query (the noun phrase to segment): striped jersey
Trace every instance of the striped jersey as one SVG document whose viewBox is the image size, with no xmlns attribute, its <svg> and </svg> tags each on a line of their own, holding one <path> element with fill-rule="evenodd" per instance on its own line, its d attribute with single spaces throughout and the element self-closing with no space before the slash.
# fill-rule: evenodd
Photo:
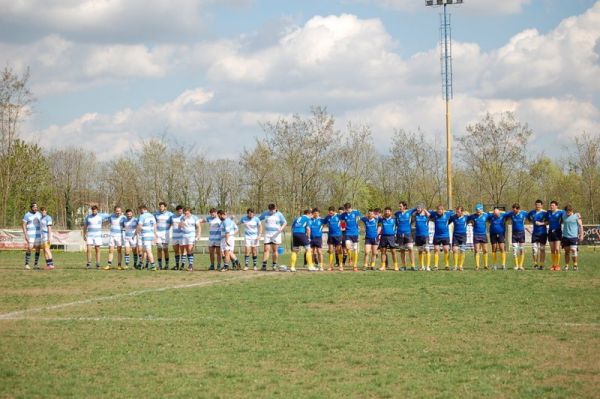
<svg viewBox="0 0 600 399">
<path fill-rule="evenodd" d="M 26 223 L 26 228 L 28 237 L 33 238 L 39 238 L 41 235 L 40 224 L 40 220 L 42 216 L 40 212 L 31 213 L 33 212 L 27 212 L 24 216 L 22 221 Z"/>
<path fill-rule="evenodd" d="M 171 228 L 172 219 L 171 218 L 174 214 L 167 210 L 163 212 L 158 211 L 153 214 L 156 220 L 157 232 L 159 235 L 166 236 Z"/>
<path fill-rule="evenodd" d="M 181 228 L 180 227 L 180 223 L 182 220 L 184 216 L 183 214 L 179 215 L 180 214 L 173 214 L 170 218 L 170 223 L 172 226 L 172 238 L 175 240 L 180 240 L 183 236 L 183 232 Z"/>
<path fill-rule="evenodd" d="M 261 223 L 260 219 L 256 215 L 251 218 L 246 215 L 241 218 L 240 223 L 244 225 L 244 234 L 246 238 L 251 239 L 258 239 L 259 227 Z"/>
<path fill-rule="evenodd" d="M 49 226 L 53 226 L 53 220 L 51 216 L 50 215 L 46 215 L 41 217 L 40 222 L 41 235 L 46 239 L 48 238 L 49 230 Z"/>
<path fill-rule="evenodd" d="M 109 216 L 110 231 L 110 235 L 113 236 L 121 236 L 122 234 L 122 222 L 126 219 L 126 215 L 119 215 L 113 214 Z"/>
<path fill-rule="evenodd" d="M 266 236 L 271 236 L 275 234 L 280 231 L 281 227 L 287 223 L 285 218 L 281 212 L 277 211 L 272 213 L 269 211 L 265 211 L 259 218 L 264 221 L 264 228 Z"/>
<path fill-rule="evenodd" d="M 221 233 L 221 237 L 223 240 L 228 233 L 230 236 L 235 234 L 237 230 L 237 226 L 233 220 L 229 218 L 225 218 L 227 219 L 222 220 L 220 227 Z"/>
<path fill-rule="evenodd" d="M 148 212 L 143 212 L 138 218 L 138 224 L 141 225 L 141 236 L 144 241 L 150 241 L 155 239 L 154 229 L 156 224 L 155 216 Z"/>
<path fill-rule="evenodd" d="M 196 237 L 197 227 L 198 222 L 199 224 L 199 219 L 196 215 L 191 215 L 187 218 L 184 214 L 180 222 L 180 227 L 182 231 L 182 236 L 185 238 L 191 239 Z"/>
<path fill-rule="evenodd" d="M 123 230 L 125 238 L 130 239 L 134 237 L 136 233 L 138 222 L 137 218 L 133 217 L 129 220 L 126 216 L 121 222 L 121 229 Z"/>
<path fill-rule="evenodd" d="M 102 238 L 102 224 L 106 217 L 102 214 L 98 214 L 94 215 L 89 213 L 84 220 L 84 224 L 86 227 L 87 233 L 87 237 L 94 238 Z"/>
<path fill-rule="evenodd" d="M 220 241 L 221 239 L 221 223 L 222 223 L 219 217 L 208 216 L 205 220 L 209 225 L 209 241 L 213 242 Z"/>
</svg>

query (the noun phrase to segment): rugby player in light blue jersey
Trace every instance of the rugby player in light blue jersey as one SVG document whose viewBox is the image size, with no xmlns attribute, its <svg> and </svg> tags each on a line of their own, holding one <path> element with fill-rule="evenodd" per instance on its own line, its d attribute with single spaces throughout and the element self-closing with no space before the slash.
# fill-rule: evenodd
<svg viewBox="0 0 600 399">
<path fill-rule="evenodd" d="M 41 207 L 40 210 L 41 216 L 40 220 L 41 238 L 41 246 L 44 252 L 44 256 L 46 261 L 46 270 L 54 270 L 54 265 L 51 250 L 52 232 L 53 220 L 51 216 L 47 214 L 47 211 L 45 207 Z"/>
<path fill-rule="evenodd" d="M 152 246 L 156 241 L 156 218 L 150 213 L 145 205 L 141 205 L 139 208 L 140 214 L 138 218 L 137 233 L 139 238 L 141 238 L 142 256 L 138 268 L 141 268 L 145 261 L 149 262 L 150 266 L 149 270 L 156 271 L 153 252 L 152 251 Z"/>
<path fill-rule="evenodd" d="M 267 262 L 272 252 L 272 269 L 276 271 L 278 268 L 277 262 L 279 254 L 278 253 L 278 248 L 282 241 L 282 233 L 287 225 L 287 221 L 282 213 L 278 211 L 276 205 L 272 203 L 268 205 L 268 210 L 262 213 L 259 217 L 264 223 L 264 253 L 261 271 L 267 271 Z"/>
<path fill-rule="evenodd" d="M 324 218 L 320 218 L 320 210 L 316 207 L 312 209 L 312 216 L 310 224 L 310 242 L 312 253 L 313 261 L 316 265 L 319 271 L 323 271 L 323 254 L 322 249 L 323 243 L 322 238 L 324 222 Z"/>
<path fill-rule="evenodd" d="M 34 268 L 37 270 L 39 261 L 41 245 L 41 237 L 40 220 L 42 216 L 38 209 L 37 203 L 32 203 L 30 206 L 30 210 L 25 214 L 22 220 L 22 226 L 25 242 L 25 263 L 24 268 L 29 271 L 31 268 L 29 264 L 32 250 L 36 251 L 35 252 Z"/>
<path fill-rule="evenodd" d="M 369 209 L 366 216 L 361 217 L 361 221 L 363 222 L 365 229 L 365 241 L 364 270 L 374 270 L 376 265 L 377 254 L 379 242 L 380 230 L 379 221 L 380 223 L 379 217 L 376 217 L 373 210 Z"/>
<path fill-rule="evenodd" d="M 539 199 L 535 203 L 535 209 L 530 211 L 528 215 L 528 219 L 532 223 L 533 227 L 530 232 L 531 233 L 532 253 L 534 269 L 539 270 L 543 270 L 545 266 L 545 250 L 548 236 L 547 233 L 547 226 L 545 222 L 545 219 L 547 211 L 543 209 L 543 201 Z"/>
<path fill-rule="evenodd" d="M 220 247 L 223 258 L 223 267 L 220 272 L 225 272 L 229 270 L 229 262 L 231 261 L 233 270 L 239 269 L 239 262 L 234 252 L 235 240 L 235 235 L 239 229 L 236 224 L 232 219 L 227 217 L 227 213 L 223 210 L 220 210 L 216 213 L 221 221 L 221 242 Z"/>
<path fill-rule="evenodd" d="M 344 204 L 344 211 L 340 215 L 340 220 L 344 222 L 345 226 L 345 241 L 344 243 L 345 249 L 350 258 L 354 271 L 358 271 L 359 243 L 359 219 L 363 216 L 360 211 L 352 209 L 352 206 L 349 202 Z"/>
<path fill-rule="evenodd" d="M 100 214 L 98 212 L 98 207 L 95 205 L 91 207 L 91 213 L 86 216 L 84 220 L 83 231 L 83 237 L 87 247 L 87 259 L 86 268 L 91 268 L 92 248 L 96 249 L 95 250 L 96 269 L 100 269 L 100 248 L 102 244 L 102 225 L 108 215 Z"/>
<path fill-rule="evenodd" d="M 126 209 L 125 214 L 125 218 L 122 222 L 121 227 L 123 231 L 123 237 L 125 249 L 125 266 L 126 270 L 129 266 L 132 252 L 133 254 L 133 265 L 137 267 L 138 261 L 138 256 L 141 255 L 137 244 L 138 238 L 137 233 L 136 235 L 138 221 L 137 218 L 133 217 L 133 211 L 130 209 Z"/>
<path fill-rule="evenodd" d="M 177 205 L 175 210 L 175 214 L 171 215 L 170 222 L 172 229 L 172 235 L 171 239 L 173 251 L 175 258 L 175 264 L 170 270 L 184 270 L 184 258 L 188 254 L 185 253 L 183 258 L 180 253 L 186 252 L 181 250 L 182 245 L 183 247 L 183 231 L 180 227 L 180 223 L 181 223 L 184 216 L 183 213 L 183 205 Z"/>
<path fill-rule="evenodd" d="M 167 210 L 167 204 L 162 201 L 159 204 L 159 210 L 154 213 L 157 225 L 157 239 L 156 243 L 157 249 L 157 261 L 159 270 L 163 269 L 163 258 L 164 256 L 165 263 L 164 270 L 169 270 L 169 247 L 171 236 L 172 219 L 173 213 Z"/>
<path fill-rule="evenodd" d="M 450 248 L 450 239 L 449 226 L 450 218 L 455 212 L 451 210 L 445 211 L 444 207 L 441 204 L 437 206 L 436 211 L 429 211 L 430 215 L 430 219 L 434 222 L 434 236 L 433 240 L 434 250 L 434 269 L 439 270 L 439 256 L 440 249 L 441 247 L 444 253 L 445 269 L 450 270 L 449 260 L 450 256 L 449 252 Z"/>
<path fill-rule="evenodd" d="M 179 227 L 182 231 L 182 236 L 181 243 L 179 247 L 179 253 L 180 257 L 184 256 L 184 250 L 187 255 L 188 267 L 188 271 L 193 271 L 194 261 L 194 247 L 196 242 L 200 237 L 201 231 L 201 227 L 199 218 L 191 213 L 191 209 L 189 207 L 185 207 L 183 211 L 183 215 L 179 223 Z M 183 261 L 181 267 L 183 269 Z"/>
<path fill-rule="evenodd" d="M 487 270 L 489 266 L 488 263 L 488 249 L 487 245 L 488 241 L 487 229 L 487 225 L 491 216 L 491 213 L 486 213 L 482 204 L 478 203 L 475 208 L 475 213 L 468 217 L 468 223 L 471 223 L 473 227 L 473 237 L 476 271 L 480 270 L 480 266 L 481 254 L 483 254 L 484 260 L 484 269 Z"/>
<path fill-rule="evenodd" d="M 297 254 L 302 246 L 305 250 L 305 254 L 308 265 L 308 271 L 314 271 L 318 270 L 313 267 L 313 261 L 312 256 L 310 253 L 310 236 L 311 214 L 311 210 L 308 209 L 303 211 L 302 215 L 295 218 L 291 226 L 292 236 L 292 248 L 290 268 L 292 272 L 296 271 Z"/>
<path fill-rule="evenodd" d="M 573 270 L 578 271 L 578 244 L 584 237 L 583 225 L 581 217 L 579 213 L 575 213 L 573 208 L 571 205 L 567 205 L 564 210 L 564 214 L 562 220 L 562 232 L 563 232 L 561 244 L 565 252 L 565 265 L 564 270 L 568 272 L 570 260 L 572 261 Z"/>
<path fill-rule="evenodd" d="M 548 237 L 552 258 L 552 266 L 550 270 L 555 271 L 561 271 L 560 262 L 560 246 L 562 238 L 562 220 L 565 213 L 563 210 L 558 210 L 558 201 L 551 201 L 550 205 L 550 209 L 546 214 L 545 221 L 548 225 Z"/>
<path fill-rule="evenodd" d="M 335 261 L 343 271 L 342 263 L 343 265 L 342 252 L 342 245 L 343 237 L 341 225 L 341 220 L 338 213 L 336 213 L 335 207 L 331 206 L 328 209 L 328 214 L 324 219 L 324 224 L 328 226 L 328 238 L 327 242 L 328 246 L 329 262 L 329 271 L 333 271 L 334 263 Z"/>
<path fill-rule="evenodd" d="M 110 270 L 113 264 L 114 252 L 115 247 L 117 248 L 118 260 L 118 270 L 122 270 L 122 254 L 123 240 L 122 221 L 126 218 L 122 213 L 121 207 L 115 205 L 114 209 L 114 213 L 108 217 L 109 227 L 110 225 L 109 238 L 109 248 L 107 266 L 104 267 L 104 270 Z"/>
<path fill-rule="evenodd" d="M 401 270 L 405 271 L 407 267 L 407 251 L 408 253 L 409 259 L 411 266 L 411 270 L 416 271 L 413 247 L 413 241 L 411 229 L 413 215 L 416 213 L 420 213 L 421 209 L 415 208 L 408 209 L 408 204 L 404 201 L 400 201 L 399 205 L 399 209 L 395 214 L 397 227 L 396 236 L 396 243 L 399 247 L 402 264 Z"/>
<path fill-rule="evenodd" d="M 259 217 L 255 215 L 253 208 L 248 208 L 246 215 L 241 218 L 240 222 L 244 227 L 245 258 L 244 270 L 248 270 L 249 266 L 249 259 L 252 255 L 253 265 L 253 270 L 257 272 L 257 265 L 259 241 L 260 236 L 263 234 L 263 229 L 261 221 Z"/>
<path fill-rule="evenodd" d="M 452 269 L 456 270 L 463 271 L 467 239 L 467 227 L 468 215 L 462 206 L 456 207 L 456 213 L 451 216 L 449 223 L 454 224 L 452 245 L 454 268 Z"/>
<path fill-rule="evenodd" d="M 217 208 L 211 208 L 209 211 L 209 216 L 200 221 L 209 225 L 209 236 L 208 245 L 210 261 L 209 271 L 215 270 L 215 262 L 216 264 L 216 269 L 221 270 L 222 255 L 221 250 L 221 220 L 218 216 Z"/>
<path fill-rule="evenodd" d="M 515 263 L 514 270 L 520 271 L 524 270 L 523 266 L 525 255 L 524 251 L 525 235 L 525 222 L 528 218 L 528 212 L 522 211 L 518 203 L 514 203 L 512 206 L 512 211 L 506 214 L 506 219 L 511 221 L 512 229 L 511 241 L 513 249 L 513 255 Z"/>
</svg>

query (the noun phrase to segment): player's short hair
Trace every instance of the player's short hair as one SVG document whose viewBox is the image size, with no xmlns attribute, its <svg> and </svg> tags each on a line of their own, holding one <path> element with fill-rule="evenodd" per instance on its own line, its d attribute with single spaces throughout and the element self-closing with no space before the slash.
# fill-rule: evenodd
<svg viewBox="0 0 600 399">
<path fill-rule="evenodd" d="M 374 210 L 370 208 L 370 209 L 367 210 L 367 213 L 371 213 L 375 211 Z"/>
<path fill-rule="evenodd" d="M 210 208 L 209 213 L 213 213 L 217 212 L 217 209 L 215 208 Z"/>
<path fill-rule="evenodd" d="M 177 205 L 176 208 L 177 212 L 179 210 L 183 210 L 183 206 L 181 205 Z"/>
<path fill-rule="evenodd" d="M 129 208 L 125 210 L 125 213 L 133 212 L 131 208 L 130 210 Z"/>
<path fill-rule="evenodd" d="M 217 211 L 217 214 L 220 215 L 224 215 L 225 213 L 225 211 L 220 209 L 220 210 Z"/>
<path fill-rule="evenodd" d="M 116 211 L 116 210 L 122 208 L 118 205 L 117 205 L 115 206 L 114 206 L 113 210 Z"/>
<path fill-rule="evenodd" d="M 185 208 L 184 206 L 184 212 L 191 211 L 191 208 L 186 206 Z"/>
<path fill-rule="evenodd" d="M 254 213 L 254 212 L 253 208 L 248 208 L 246 212 L 249 213 Z"/>
<path fill-rule="evenodd" d="M 381 208 L 378 207 L 374 209 L 374 212 L 379 213 L 381 213 Z"/>
<path fill-rule="evenodd" d="M 328 211 L 335 211 L 336 210 L 334 206 L 330 206 L 328 209 Z"/>
<path fill-rule="evenodd" d="M 41 206 L 40 211 L 46 211 L 47 210 L 46 207 L 42 207 Z"/>
<path fill-rule="evenodd" d="M 91 207 L 91 210 L 98 210 L 98 206 L 94 205 Z"/>
<path fill-rule="evenodd" d="M 311 209 L 305 209 L 303 212 L 304 215 L 307 215 L 311 213 Z"/>
<path fill-rule="evenodd" d="M 443 210 L 444 206 L 443 204 L 438 204 L 436 207 L 436 209 L 442 208 Z"/>
<path fill-rule="evenodd" d="M 30 203 L 30 208 L 34 208 L 32 207 L 37 206 L 37 204 L 35 201 Z"/>
<path fill-rule="evenodd" d="M 537 205 L 538 203 L 542 205 L 544 204 L 543 200 L 539 199 L 538 198 L 535 202 Z"/>
<path fill-rule="evenodd" d="M 518 203 L 514 203 L 512 206 L 513 209 L 520 209 L 520 204 Z"/>
<path fill-rule="evenodd" d="M 458 206 L 456 209 L 458 212 L 458 210 L 463 211 L 464 211 L 464 208 L 462 206 Z"/>
<path fill-rule="evenodd" d="M 315 212 L 320 212 L 318 208 L 316 207 L 312 209 L 313 214 Z"/>
<path fill-rule="evenodd" d="M 387 206 L 383 209 L 387 211 L 387 210 L 391 211 L 393 209 L 391 207 Z"/>
<path fill-rule="evenodd" d="M 347 202 L 343 205 L 344 209 L 351 209 L 352 207 L 351 203 Z"/>
<path fill-rule="evenodd" d="M 272 211 L 276 209 L 276 205 L 273 203 L 269 204 L 268 205 L 268 210 Z"/>
<path fill-rule="evenodd" d="M 146 205 L 143 204 L 138 207 L 140 211 L 141 210 L 146 210 L 148 209 Z"/>
<path fill-rule="evenodd" d="M 500 210 L 500 208 L 497 204 L 496 206 L 494 206 L 493 210 Z"/>
<path fill-rule="evenodd" d="M 162 205 L 166 207 L 167 207 L 167 206 L 166 202 L 162 201 L 161 202 L 160 201 L 158 205 L 160 206 Z"/>
<path fill-rule="evenodd" d="M 338 211 L 345 211 L 345 208 L 342 206 L 338 208 Z"/>
<path fill-rule="evenodd" d="M 399 205 L 402 205 L 403 207 L 407 207 L 408 205 L 406 201 L 401 201 L 400 200 Z"/>
<path fill-rule="evenodd" d="M 567 204 L 564 209 L 567 212 L 573 212 L 574 209 L 572 205 L 571 204 Z"/>
<path fill-rule="evenodd" d="M 553 204 L 557 206 L 560 204 L 556 201 L 554 200 L 549 203 L 551 204 Z"/>
</svg>

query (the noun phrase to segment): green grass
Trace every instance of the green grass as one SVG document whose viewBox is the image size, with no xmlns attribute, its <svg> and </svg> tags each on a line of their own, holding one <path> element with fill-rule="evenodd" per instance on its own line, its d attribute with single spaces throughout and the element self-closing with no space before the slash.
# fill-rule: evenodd
<svg viewBox="0 0 600 399">
<path fill-rule="evenodd" d="M 83 271 L 83 254 L 55 253 L 58 271 L 22 271 L 22 252 L 0 252 L 0 397 L 109 397 L 113 398 L 216 397 L 225 398 L 248 397 L 383 397 L 597 397 L 600 387 L 600 252 L 585 250 L 580 257 L 580 272 L 474 272 L 471 258 L 464 273 L 446 272 L 299 273 L 98 271 Z M 206 258 L 198 255 L 196 264 L 206 266 Z"/>
</svg>

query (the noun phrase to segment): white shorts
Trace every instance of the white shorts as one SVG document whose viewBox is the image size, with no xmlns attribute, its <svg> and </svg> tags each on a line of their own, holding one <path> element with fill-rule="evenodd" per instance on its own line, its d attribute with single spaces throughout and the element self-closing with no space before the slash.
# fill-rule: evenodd
<svg viewBox="0 0 600 399">
<path fill-rule="evenodd" d="M 29 236 L 28 248 L 40 247 L 42 243 L 41 237 L 39 236 Z"/>
<path fill-rule="evenodd" d="M 137 246 L 137 236 L 134 235 L 134 236 L 127 238 L 129 237 L 125 237 L 124 240 L 124 246 L 127 248 L 136 248 Z"/>
<path fill-rule="evenodd" d="M 195 241 L 195 237 L 183 237 L 181 240 L 180 245 L 188 246 L 190 245 L 194 245 L 196 240 Z"/>
<path fill-rule="evenodd" d="M 234 249 L 235 242 L 234 237 L 228 237 L 230 238 L 226 240 L 225 238 L 221 239 L 220 247 L 222 252 L 229 251 L 233 251 Z"/>
<path fill-rule="evenodd" d="M 158 232 L 157 235 L 157 239 L 156 243 L 158 247 L 164 246 L 168 246 L 170 242 L 170 237 L 168 233 L 166 232 Z"/>
<path fill-rule="evenodd" d="M 42 233 L 41 236 L 41 242 L 42 244 L 50 242 L 49 241 L 49 235 L 46 233 Z"/>
<path fill-rule="evenodd" d="M 109 247 L 122 247 L 123 245 L 123 239 L 122 235 L 110 235 L 109 240 Z"/>
<path fill-rule="evenodd" d="M 259 239 L 257 238 L 249 238 L 245 237 L 245 247 L 258 247 L 259 245 Z"/>
<path fill-rule="evenodd" d="M 88 235 L 87 240 L 87 245 L 90 246 L 101 246 L 103 242 L 102 237 L 89 237 Z"/>
<path fill-rule="evenodd" d="M 138 240 L 138 246 L 140 246 L 144 248 L 145 249 L 151 249 L 152 247 L 153 242 L 153 238 L 145 238 L 143 236 L 141 240 Z"/>
<path fill-rule="evenodd" d="M 282 234 L 279 232 L 271 234 L 265 236 L 264 243 L 265 245 L 269 244 L 273 244 L 280 245 L 282 241 Z"/>
</svg>

